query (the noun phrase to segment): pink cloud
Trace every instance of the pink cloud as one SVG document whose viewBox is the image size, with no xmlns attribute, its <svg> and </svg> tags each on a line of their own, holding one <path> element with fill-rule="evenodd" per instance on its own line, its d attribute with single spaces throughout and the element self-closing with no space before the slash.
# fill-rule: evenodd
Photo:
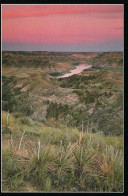
<svg viewBox="0 0 128 196">
<path fill-rule="evenodd" d="M 33 17 L 37 16 L 37 17 L 41 16 L 45 16 L 59 14 L 64 14 L 83 13 L 99 13 L 97 14 L 104 13 L 108 14 L 113 13 L 119 13 L 123 11 L 123 5 L 3 5 L 2 8 L 2 16 L 3 18 L 20 17 Z"/>
</svg>

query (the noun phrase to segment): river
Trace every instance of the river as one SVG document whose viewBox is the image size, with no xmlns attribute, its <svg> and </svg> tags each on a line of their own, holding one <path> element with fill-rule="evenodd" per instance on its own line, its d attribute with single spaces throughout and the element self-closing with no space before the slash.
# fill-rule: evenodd
<svg viewBox="0 0 128 196">
<path fill-rule="evenodd" d="M 77 74 L 81 73 L 84 69 L 88 69 L 92 67 L 91 66 L 86 64 L 81 64 L 79 65 L 74 67 L 77 67 L 69 72 L 71 73 L 67 73 L 61 76 L 57 77 L 57 80 L 59 78 L 63 78 L 71 76 L 75 74 Z"/>
</svg>

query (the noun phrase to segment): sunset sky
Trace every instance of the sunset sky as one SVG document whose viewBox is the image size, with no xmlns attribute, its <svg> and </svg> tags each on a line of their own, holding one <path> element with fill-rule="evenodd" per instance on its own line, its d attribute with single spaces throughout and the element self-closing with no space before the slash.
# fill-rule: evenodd
<svg viewBox="0 0 128 196">
<path fill-rule="evenodd" d="M 68 5 L 64 4 L 56 5 L 35 5 L 7 5 L 3 4 L 2 7 L 2 50 L 37 51 L 62 51 L 69 52 L 74 51 L 78 52 L 105 51 L 123 51 L 123 5 L 108 5 L 110 4 L 102 5 L 87 4 L 77 5 Z"/>
</svg>

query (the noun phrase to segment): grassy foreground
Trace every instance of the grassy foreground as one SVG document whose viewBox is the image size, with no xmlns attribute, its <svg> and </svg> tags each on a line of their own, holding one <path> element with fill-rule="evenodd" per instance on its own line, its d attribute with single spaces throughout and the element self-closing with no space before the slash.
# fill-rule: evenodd
<svg viewBox="0 0 128 196">
<path fill-rule="evenodd" d="M 123 138 L 114 136 L 105 136 L 99 133 L 95 134 L 83 132 L 83 133 L 72 127 L 65 128 L 63 124 L 56 125 L 58 123 L 53 120 L 52 123 L 56 126 L 50 126 L 34 121 L 19 113 L 8 114 L 7 112 L 3 112 L 2 117 L 2 186 L 3 192 L 10 191 L 16 191 L 36 192 L 40 191 L 45 192 L 77 192 L 81 191 L 86 192 L 123 192 Z M 50 119 L 48 124 L 51 124 Z"/>
</svg>

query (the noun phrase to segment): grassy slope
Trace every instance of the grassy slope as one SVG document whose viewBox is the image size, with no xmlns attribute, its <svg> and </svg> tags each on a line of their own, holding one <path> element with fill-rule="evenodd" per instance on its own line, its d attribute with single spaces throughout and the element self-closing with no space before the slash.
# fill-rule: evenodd
<svg viewBox="0 0 128 196">
<path fill-rule="evenodd" d="M 60 128 L 49 127 L 44 124 L 34 121 L 26 117 L 19 113 L 11 114 L 7 118 L 7 113 L 3 111 L 2 120 L 3 125 L 2 132 L 2 143 L 3 147 L 2 158 L 2 181 L 3 191 L 25 191 L 29 192 L 40 191 L 70 191 L 74 192 L 81 191 L 96 191 L 100 192 L 104 191 L 108 192 L 113 191 L 119 192 L 123 190 L 123 141 L 122 137 L 106 137 L 102 135 L 83 132 L 83 134 L 76 129 L 70 127 L 66 129 L 64 125 L 60 124 Z M 38 160 L 39 141 L 40 139 L 40 145 L 39 158 Z M 19 148 L 20 140 L 21 142 L 20 150 Z"/>
</svg>

